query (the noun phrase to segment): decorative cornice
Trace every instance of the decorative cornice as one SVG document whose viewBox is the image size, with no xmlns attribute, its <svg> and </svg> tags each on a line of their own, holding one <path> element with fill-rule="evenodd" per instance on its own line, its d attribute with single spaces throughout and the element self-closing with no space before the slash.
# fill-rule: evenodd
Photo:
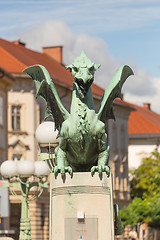
<svg viewBox="0 0 160 240">
<path fill-rule="evenodd" d="M 142 139 L 151 138 L 149 139 L 154 138 L 160 138 L 160 133 L 140 133 L 136 134 L 129 134 L 129 140 L 138 139 Z"/>
<path fill-rule="evenodd" d="M 16 130 L 15 130 L 8 131 L 8 134 L 17 135 L 27 135 L 29 134 L 25 131 Z"/>
<path fill-rule="evenodd" d="M 52 188 L 52 197 L 54 197 L 58 195 L 65 195 L 82 194 L 101 194 L 110 195 L 110 189 L 109 187 L 93 186 L 70 186 L 68 187 L 62 187 Z"/>
</svg>

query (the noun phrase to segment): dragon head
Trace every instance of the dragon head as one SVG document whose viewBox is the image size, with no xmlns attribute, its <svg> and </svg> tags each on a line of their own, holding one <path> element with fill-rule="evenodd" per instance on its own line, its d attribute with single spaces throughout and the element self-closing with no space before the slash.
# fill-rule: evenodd
<svg viewBox="0 0 160 240">
<path fill-rule="evenodd" d="M 79 93 L 82 98 L 85 98 L 90 87 L 94 80 L 94 74 L 96 70 L 100 67 L 100 64 L 94 64 L 86 55 L 84 51 L 82 51 L 79 57 L 74 60 L 73 63 L 68 66 L 66 66 L 66 69 L 70 69 L 70 70 L 72 73 L 73 77 L 73 81 L 76 86 Z"/>
</svg>

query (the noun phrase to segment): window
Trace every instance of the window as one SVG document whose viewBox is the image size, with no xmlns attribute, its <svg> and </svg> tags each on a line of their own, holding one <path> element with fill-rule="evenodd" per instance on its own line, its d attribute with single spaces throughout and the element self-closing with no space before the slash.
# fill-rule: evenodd
<svg viewBox="0 0 160 240">
<path fill-rule="evenodd" d="M 12 160 L 20 160 L 22 156 L 22 154 L 13 154 L 12 156 Z"/>
<path fill-rule="evenodd" d="M 0 97 L 0 125 L 4 124 L 3 123 L 3 99 L 1 95 Z"/>
<path fill-rule="evenodd" d="M 12 119 L 12 130 L 20 130 L 20 111 L 21 107 L 18 105 L 14 105 L 11 107 L 12 115 L 11 113 Z"/>
</svg>

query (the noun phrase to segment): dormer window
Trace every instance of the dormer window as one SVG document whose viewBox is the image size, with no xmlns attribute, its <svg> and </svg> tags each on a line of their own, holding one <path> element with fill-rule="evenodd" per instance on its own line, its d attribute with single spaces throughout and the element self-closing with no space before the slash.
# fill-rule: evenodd
<svg viewBox="0 0 160 240">
<path fill-rule="evenodd" d="M 16 153 L 15 152 L 12 156 L 12 160 L 17 161 L 21 160 L 22 156 L 22 154 Z"/>
</svg>

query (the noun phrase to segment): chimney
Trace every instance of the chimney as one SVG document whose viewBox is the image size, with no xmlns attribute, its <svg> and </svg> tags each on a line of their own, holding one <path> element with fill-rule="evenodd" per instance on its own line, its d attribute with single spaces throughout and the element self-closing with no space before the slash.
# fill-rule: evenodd
<svg viewBox="0 0 160 240">
<path fill-rule="evenodd" d="M 62 63 L 62 51 L 63 47 L 61 46 L 51 46 L 49 47 L 43 47 L 43 53 L 53 58 L 60 63 Z"/>
<path fill-rule="evenodd" d="M 19 40 L 13 41 L 11 42 L 14 43 L 16 45 L 20 45 L 25 47 L 26 43 L 22 42 L 19 38 Z"/>
<path fill-rule="evenodd" d="M 146 109 L 151 110 L 151 104 L 149 103 L 143 103 L 143 107 Z"/>
</svg>

